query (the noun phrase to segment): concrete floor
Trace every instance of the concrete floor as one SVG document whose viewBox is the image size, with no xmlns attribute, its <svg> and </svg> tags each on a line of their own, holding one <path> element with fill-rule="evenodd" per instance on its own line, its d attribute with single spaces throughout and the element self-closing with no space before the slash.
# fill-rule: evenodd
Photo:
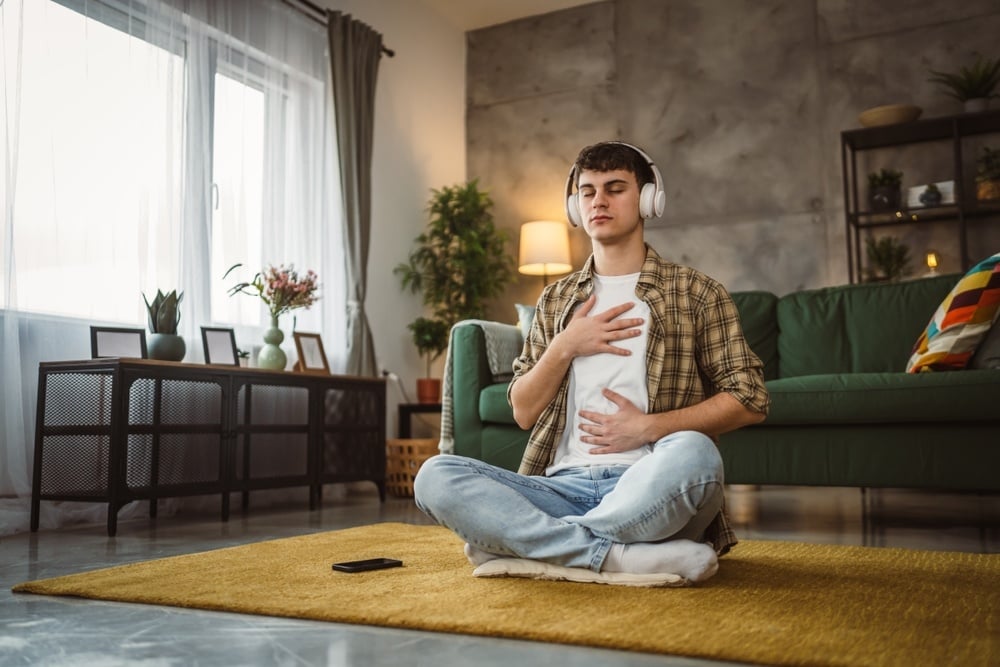
<svg viewBox="0 0 1000 667">
<path fill-rule="evenodd" d="M 120 522 L 117 538 L 107 538 L 103 523 L 6 537 L 0 541 L 0 665 L 116 666 L 221 665 L 432 665 L 442 667 L 537 665 L 625 666 L 721 664 L 698 660 L 517 641 L 106 602 L 11 594 L 10 586 L 20 582 L 166 556 L 209 550 L 251 542 L 386 521 L 428 523 L 408 499 L 391 498 L 381 505 L 373 489 L 363 485 L 326 500 L 320 511 L 305 511 L 305 502 L 269 508 L 254 508 L 221 524 L 215 511 L 183 511 L 153 520 L 138 518 Z M 879 490 L 862 495 L 858 489 L 778 487 L 732 487 L 728 495 L 730 513 L 741 538 L 1000 553 L 1000 496 Z"/>
</svg>

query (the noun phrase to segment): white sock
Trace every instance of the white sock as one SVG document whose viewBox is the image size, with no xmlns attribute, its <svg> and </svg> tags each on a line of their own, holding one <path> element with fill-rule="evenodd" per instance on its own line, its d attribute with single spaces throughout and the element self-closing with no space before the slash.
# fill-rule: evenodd
<svg viewBox="0 0 1000 667">
<path fill-rule="evenodd" d="M 714 575 L 718 568 L 717 556 L 713 548 L 707 544 L 699 543 L 688 540 L 675 540 L 655 543 L 613 544 L 602 567 L 602 571 L 636 574 L 655 574 L 670 573 L 677 574 L 693 582 L 703 581 Z"/>
<path fill-rule="evenodd" d="M 486 562 L 496 559 L 501 558 L 501 556 L 480 550 L 466 543 L 464 547 L 464 553 L 471 564 L 476 568 Z"/>
</svg>

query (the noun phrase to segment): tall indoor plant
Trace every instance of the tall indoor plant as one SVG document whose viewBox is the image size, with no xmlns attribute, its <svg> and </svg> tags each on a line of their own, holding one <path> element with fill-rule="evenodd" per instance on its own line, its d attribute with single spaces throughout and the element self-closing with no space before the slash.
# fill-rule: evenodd
<svg viewBox="0 0 1000 667">
<path fill-rule="evenodd" d="M 402 288 L 422 295 L 424 305 L 431 310 L 431 316 L 419 318 L 409 325 L 414 343 L 423 356 L 428 357 L 428 376 L 431 362 L 447 348 L 448 332 L 455 323 L 467 319 L 485 319 L 486 302 L 500 295 L 513 275 L 513 260 L 506 248 L 507 234 L 495 226 L 491 211 L 493 204 L 487 193 L 479 189 L 478 180 L 434 190 L 428 205 L 429 219 L 426 230 L 416 238 L 416 245 L 409 255 L 407 262 L 399 264 L 393 272 L 401 278 Z M 440 396 L 440 379 L 429 383 L 418 381 L 418 395 L 423 395 L 422 402 L 434 402 L 432 395 Z M 432 386 L 430 392 L 420 393 L 420 384 Z"/>
</svg>

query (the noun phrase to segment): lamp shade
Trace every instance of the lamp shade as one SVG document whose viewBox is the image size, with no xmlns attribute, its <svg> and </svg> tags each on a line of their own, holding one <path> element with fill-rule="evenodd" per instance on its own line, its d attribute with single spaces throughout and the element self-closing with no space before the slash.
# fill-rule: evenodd
<svg viewBox="0 0 1000 667">
<path fill-rule="evenodd" d="M 563 222 L 553 221 L 534 221 L 525 223 L 521 226 L 519 252 L 519 272 L 526 275 L 541 276 L 564 274 L 572 271 L 567 224 Z"/>
</svg>

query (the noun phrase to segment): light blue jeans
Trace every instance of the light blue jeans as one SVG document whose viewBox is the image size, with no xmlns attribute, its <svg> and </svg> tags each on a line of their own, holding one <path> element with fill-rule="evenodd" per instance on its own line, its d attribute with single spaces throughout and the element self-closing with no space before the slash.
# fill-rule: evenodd
<svg viewBox="0 0 1000 667">
<path fill-rule="evenodd" d="M 632 465 L 591 466 L 563 470 L 550 477 L 521 475 L 474 459 L 451 455 L 436 455 L 423 464 L 414 482 L 415 502 L 422 511 L 478 549 L 498 555 L 524 558 L 600 571 L 612 543 L 658 542 L 670 539 L 700 539 L 723 505 L 723 463 L 713 440 L 701 433 L 686 430 L 665 437 L 655 444 L 651 453 Z"/>
</svg>

